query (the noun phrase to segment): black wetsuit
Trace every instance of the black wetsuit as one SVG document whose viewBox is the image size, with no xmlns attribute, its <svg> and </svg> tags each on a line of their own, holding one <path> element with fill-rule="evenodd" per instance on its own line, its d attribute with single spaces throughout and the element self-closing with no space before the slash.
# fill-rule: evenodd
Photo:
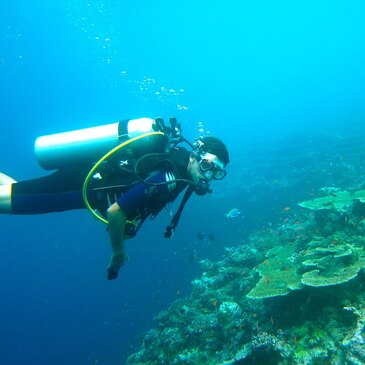
<svg viewBox="0 0 365 365">
<path fill-rule="evenodd" d="M 174 201 L 179 194 L 186 188 L 187 182 L 173 182 L 168 184 L 152 185 L 146 184 L 138 180 L 132 170 L 126 171 L 116 167 L 112 172 L 107 172 L 107 187 L 103 186 L 104 181 L 98 184 L 97 178 L 89 185 L 88 194 L 89 202 L 93 209 L 97 209 L 105 216 L 107 208 L 114 202 L 118 202 L 129 220 L 133 221 L 138 220 L 136 226 L 137 230 L 148 216 L 155 216 L 170 202 Z M 12 185 L 12 214 L 38 214 L 86 208 L 82 195 L 82 190 L 85 179 L 92 166 L 73 166 L 63 168 L 47 176 L 31 180 L 19 182 Z M 189 153 L 185 148 L 179 147 L 172 150 L 168 155 L 157 158 L 148 165 L 148 158 L 139 174 L 150 183 L 161 183 L 177 179 L 187 179 L 187 167 L 189 159 Z"/>
</svg>

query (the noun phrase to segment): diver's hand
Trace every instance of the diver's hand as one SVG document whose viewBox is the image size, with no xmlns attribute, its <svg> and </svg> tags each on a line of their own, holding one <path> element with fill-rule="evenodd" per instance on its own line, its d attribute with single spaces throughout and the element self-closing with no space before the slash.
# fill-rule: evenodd
<svg viewBox="0 0 365 365">
<path fill-rule="evenodd" d="M 124 263 L 128 261 L 128 256 L 123 252 L 121 253 L 113 253 L 111 256 L 110 262 L 108 267 L 107 268 L 107 279 L 109 280 L 113 280 L 117 278 L 119 270 L 124 264 Z"/>
</svg>

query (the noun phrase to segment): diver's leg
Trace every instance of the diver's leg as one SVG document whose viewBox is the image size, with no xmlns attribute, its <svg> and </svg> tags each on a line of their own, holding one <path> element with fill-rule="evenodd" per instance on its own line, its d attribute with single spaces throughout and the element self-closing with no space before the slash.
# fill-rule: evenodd
<svg viewBox="0 0 365 365">
<path fill-rule="evenodd" d="M 12 184 L 17 182 L 14 179 L 0 172 L 0 213 L 6 214 L 11 213 L 11 196 Z"/>
<path fill-rule="evenodd" d="M 15 183 L 16 181 L 12 178 L 11 177 L 0 172 L 0 185 L 9 185 Z"/>
<path fill-rule="evenodd" d="M 17 214 L 21 215 L 50 213 L 78 209 L 86 209 L 82 194 L 82 190 L 85 178 L 90 169 L 88 166 L 75 166 L 69 168 L 56 171 L 50 175 L 30 180 L 11 183 L 4 185 L 0 185 L 0 214 Z M 91 192 L 88 200 L 100 211 L 106 211 L 107 207 L 107 202 L 104 194 L 95 194 Z"/>
<path fill-rule="evenodd" d="M 6 185 L 0 185 L 0 213 L 7 214 L 39 214 L 55 212 L 60 212 L 68 210 L 79 209 L 85 208 L 82 196 L 82 188 L 83 176 L 78 176 L 79 171 L 73 170 L 71 171 L 57 171 L 47 176 Z"/>
<path fill-rule="evenodd" d="M 0 213 L 4 214 L 8 214 L 11 213 L 11 195 L 12 185 L 10 184 L 8 185 L 0 185 Z"/>
</svg>

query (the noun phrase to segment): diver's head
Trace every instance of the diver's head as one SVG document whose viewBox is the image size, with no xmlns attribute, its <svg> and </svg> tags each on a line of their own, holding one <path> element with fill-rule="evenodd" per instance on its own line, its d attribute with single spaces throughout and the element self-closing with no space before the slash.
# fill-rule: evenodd
<svg viewBox="0 0 365 365">
<path fill-rule="evenodd" d="M 220 180 L 224 178 L 226 174 L 224 168 L 229 162 L 229 155 L 226 146 L 218 139 L 214 137 L 204 137 L 206 138 L 199 139 L 195 149 L 190 156 L 188 167 L 188 173 L 195 186 L 195 192 L 200 196 L 212 191 L 210 187 L 209 182 L 213 180 Z"/>
</svg>

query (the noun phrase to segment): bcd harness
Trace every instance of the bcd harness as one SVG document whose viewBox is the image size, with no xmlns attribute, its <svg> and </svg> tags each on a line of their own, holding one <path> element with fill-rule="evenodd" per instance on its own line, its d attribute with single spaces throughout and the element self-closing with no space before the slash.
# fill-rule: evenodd
<svg viewBox="0 0 365 365">
<path fill-rule="evenodd" d="M 154 126 L 155 133 L 147 133 L 141 136 L 128 140 L 110 151 L 97 162 L 90 171 L 85 180 L 83 187 L 83 196 L 85 204 L 89 211 L 97 218 L 107 224 L 109 222 L 90 206 L 88 198 L 89 182 L 95 175 L 98 168 L 111 156 L 125 148 L 140 140 L 156 135 L 163 135 L 168 137 L 167 145 L 169 149 L 169 153 L 148 153 L 142 156 L 133 163 L 133 168 L 130 164 L 126 169 L 121 161 L 119 161 L 119 166 L 133 174 L 138 180 L 147 185 L 151 185 L 170 184 L 178 182 L 185 182 L 189 185 L 185 192 L 178 209 L 172 218 L 170 223 L 166 228 L 164 235 L 165 239 L 172 237 L 177 226 L 185 205 L 195 190 L 200 196 L 210 191 L 209 185 L 205 187 L 206 191 L 201 192 L 201 188 L 188 179 L 183 178 L 179 178 L 161 183 L 150 183 L 146 181 L 146 177 L 141 175 L 139 169 L 141 162 L 150 156 L 154 155 L 159 156 L 158 160 L 169 163 L 173 167 L 175 171 L 179 171 L 179 161 L 172 161 L 169 159 L 170 151 L 174 150 L 179 143 L 186 142 L 196 153 L 200 150 L 201 144 L 197 143 L 193 145 L 182 136 L 181 129 L 181 125 L 177 122 L 175 118 L 170 118 L 170 127 L 166 126 L 162 118 L 156 118 Z M 156 216 L 163 208 L 167 204 L 165 203 L 152 211 L 152 218 Z M 135 224 L 129 221 L 128 223 Z"/>
</svg>

